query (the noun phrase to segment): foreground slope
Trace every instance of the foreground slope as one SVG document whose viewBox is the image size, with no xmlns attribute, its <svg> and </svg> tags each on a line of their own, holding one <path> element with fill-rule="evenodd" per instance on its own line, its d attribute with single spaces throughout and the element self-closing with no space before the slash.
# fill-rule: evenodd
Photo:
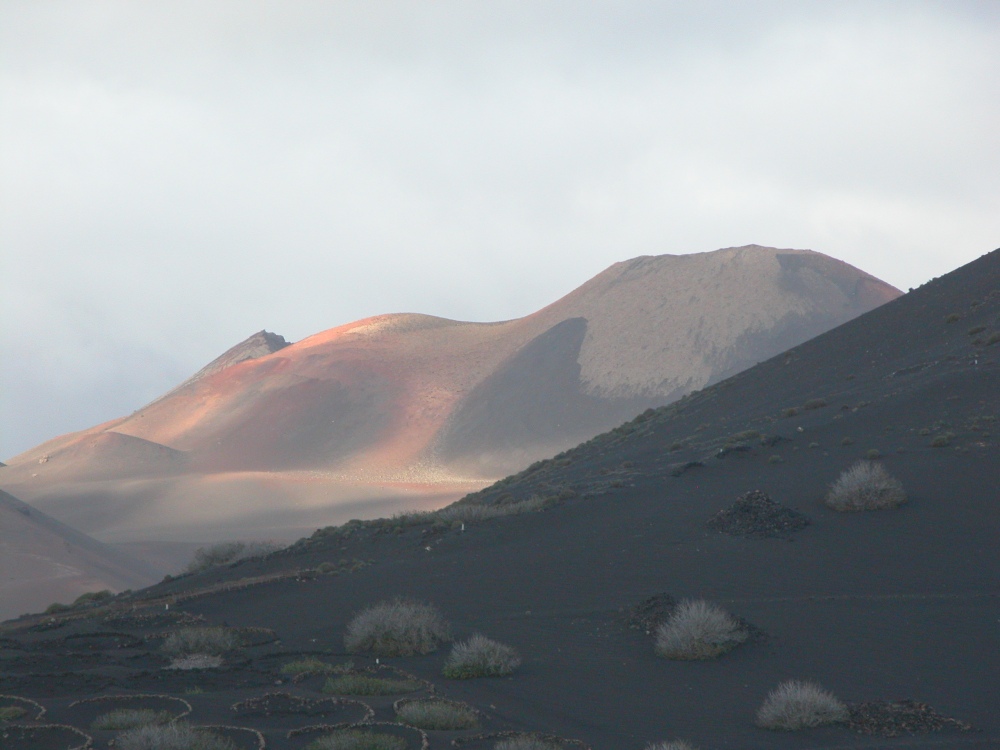
<svg viewBox="0 0 1000 750">
<path fill-rule="evenodd" d="M 288 735 L 294 728 L 351 719 L 344 715 L 234 712 L 231 706 L 278 690 L 315 701 L 325 677 L 290 682 L 280 666 L 308 654 L 331 663 L 401 668 L 433 683 L 438 694 L 467 702 L 482 711 L 480 731 L 538 731 L 610 750 L 681 737 L 702 748 L 991 748 L 1000 745 L 995 676 L 1000 673 L 1000 546 L 995 543 L 1000 520 L 997 426 L 1000 413 L 1000 250 L 826 334 L 670 406 L 655 411 L 467 498 L 443 515 L 332 527 L 265 559 L 161 584 L 100 609 L 64 616 L 61 629 L 36 632 L 37 619 L 5 624 L 4 647 L 47 657 L 0 675 L 0 692 L 36 698 L 49 708 L 51 721 L 83 722 L 68 704 L 76 697 L 127 690 L 186 695 L 195 722 L 258 728 L 270 747 L 302 749 L 309 735 Z M 457 681 L 440 677 L 446 649 L 424 657 L 374 660 L 344 653 L 343 634 L 353 611 L 378 600 L 403 595 L 437 604 L 462 639 L 478 631 L 520 648 L 525 664 L 510 678 Z M 893 739 L 840 726 L 785 733 L 757 728 L 752 718 L 769 690 L 788 678 L 816 680 L 852 705 L 912 699 L 952 721 L 927 734 L 931 713 Z M 750 642 L 711 662 L 672 661 L 654 656 L 650 635 L 629 627 L 670 600 L 660 594 L 716 601 L 757 628 Z M 185 618 L 272 631 L 244 630 L 249 643 L 221 669 L 187 672 L 164 670 L 156 633 L 181 626 Z M 826 487 L 844 469 L 875 450 L 910 498 L 900 509 L 843 515 L 821 503 Z M 706 521 L 750 490 L 759 490 L 811 519 L 807 527 L 769 537 L 734 536 L 711 530 Z M 110 626 L 149 639 L 111 652 L 101 670 L 93 669 L 71 644 L 84 634 Z M 468 732 L 429 732 L 430 747 L 492 748 L 492 741 Z M 489 508 L 512 508 L 529 499 L 544 510 L 475 522 Z M 391 720 L 397 695 L 366 699 L 377 721 Z M 173 622 L 143 620 L 168 606 Z M 858 727 L 890 731 L 888 723 L 870 722 Z M 72 681 L 54 676 L 72 669 Z"/>
<path fill-rule="evenodd" d="M 331 329 L 291 345 L 264 331 L 228 352 L 181 386 L 128 417 L 56 439 L 13 459 L 0 473 L 0 485 L 60 519 L 105 540 L 210 539 L 247 533 L 292 538 L 318 525 L 405 509 L 437 507 L 539 458 L 570 447 L 650 407 L 661 406 L 895 298 L 899 291 L 851 266 L 815 252 L 749 246 L 693 255 L 642 257 L 618 263 L 552 305 L 524 318 L 498 323 L 466 323 L 417 314 L 379 316 Z"/>
</svg>

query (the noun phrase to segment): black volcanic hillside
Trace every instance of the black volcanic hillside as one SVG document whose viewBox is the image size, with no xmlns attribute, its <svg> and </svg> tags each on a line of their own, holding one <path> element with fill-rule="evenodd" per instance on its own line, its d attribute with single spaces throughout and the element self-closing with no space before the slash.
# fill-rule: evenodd
<svg viewBox="0 0 1000 750">
<path fill-rule="evenodd" d="M 994 252 L 846 325 L 662 410 L 657 410 L 436 513 L 327 528 L 268 558 L 175 579 L 93 609 L 6 623 L 0 633 L 0 693 L 33 698 L 49 710 L 46 720 L 86 727 L 89 716 L 73 699 L 128 691 L 182 697 L 192 705 L 191 722 L 261 730 L 269 748 L 303 750 L 311 736 L 289 731 L 361 718 L 356 703 L 311 716 L 263 710 L 295 700 L 266 694 L 282 692 L 313 702 L 323 698 L 324 675 L 292 680 L 280 667 L 307 656 L 354 669 L 403 670 L 429 682 L 436 694 L 469 703 L 481 711 L 479 730 L 428 732 L 429 747 L 493 748 L 480 733 L 537 731 L 609 750 L 680 738 L 700 748 L 997 748 L 1000 744 L 996 678 L 1000 671 L 1000 481 L 997 432 L 1000 413 L 1000 252 Z M 426 656 L 375 660 L 345 653 L 343 636 L 352 612 L 395 595 L 437 604 L 460 639 L 479 632 L 519 648 L 525 663 L 509 678 L 450 680 L 440 674 L 448 648 Z M 708 598 L 743 620 L 751 630 L 749 641 L 713 661 L 675 661 L 656 656 L 648 629 L 683 597 Z M 786 679 L 815 680 L 849 704 L 850 724 L 780 733 L 754 726 L 754 714 L 770 690 Z M 875 455 L 909 494 L 899 509 L 840 514 L 821 503 L 828 485 L 857 460 Z M 189 622 L 239 627 L 247 644 L 219 669 L 172 670 L 158 648 L 163 636 Z M 765 523 L 745 537 L 719 531 L 718 514 L 755 489 L 769 496 L 792 524 Z M 372 708 L 376 721 L 392 721 L 394 696 L 359 699 Z M 539 508 L 543 510 L 477 522 L 477 515 Z M 247 730 L 227 730 L 248 748 L 256 745 Z M 406 734 L 410 748 L 421 747 L 415 732 L 381 728 Z"/>
</svg>

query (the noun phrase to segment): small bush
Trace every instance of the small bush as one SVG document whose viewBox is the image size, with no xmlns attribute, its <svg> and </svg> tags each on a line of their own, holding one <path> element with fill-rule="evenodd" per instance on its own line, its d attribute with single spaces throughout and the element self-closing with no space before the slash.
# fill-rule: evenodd
<svg viewBox="0 0 1000 750">
<path fill-rule="evenodd" d="M 14 721 L 26 715 L 27 711 L 23 708 L 18 706 L 4 706 L 0 708 L 0 722 L 5 722 Z"/>
<path fill-rule="evenodd" d="M 187 567 L 187 572 L 194 573 L 229 564 L 242 560 L 261 557 L 281 549 L 280 545 L 270 542 L 235 541 L 221 543 L 201 548 L 195 552 L 194 557 Z"/>
<path fill-rule="evenodd" d="M 306 746 L 306 750 L 405 750 L 407 744 L 404 738 L 384 733 L 378 733 L 365 730 L 347 729 L 342 729 L 330 734 L 318 738 Z"/>
<path fill-rule="evenodd" d="M 723 654 L 747 640 L 749 634 L 740 623 L 722 608 L 703 600 L 683 600 L 667 620 L 656 629 L 655 653 L 667 658 L 682 660 L 696 660 L 714 658 Z"/>
<path fill-rule="evenodd" d="M 768 461 L 769 464 L 779 464 L 784 462 L 783 457 L 777 454 L 769 456 Z"/>
<path fill-rule="evenodd" d="M 196 655 L 208 655 L 221 656 L 234 650 L 240 645 L 238 636 L 232 630 L 221 627 L 206 627 L 202 628 L 185 628 L 172 633 L 168 636 L 163 645 L 163 651 L 172 656 L 177 657 Z"/>
<path fill-rule="evenodd" d="M 828 402 L 823 398 L 816 398 L 808 400 L 804 403 L 803 408 L 807 410 L 812 410 L 822 408 L 827 406 Z"/>
<path fill-rule="evenodd" d="M 657 743 L 651 743 L 646 746 L 645 750 L 696 750 L 696 748 L 685 740 L 674 740 Z"/>
<path fill-rule="evenodd" d="M 173 717 L 169 711 L 158 711 L 151 709 L 123 709 L 110 711 L 95 718 L 91 725 L 91 729 L 104 731 L 113 730 L 126 730 L 151 725 L 161 725 L 170 722 Z"/>
<path fill-rule="evenodd" d="M 510 675 L 521 663 L 521 658 L 515 649 L 476 633 L 468 641 L 456 643 L 444 665 L 443 674 L 447 679 L 462 679 Z"/>
<path fill-rule="evenodd" d="M 115 750 L 237 750 L 236 744 L 230 739 L 205 731 L 196 730 L 185 724 L 170 724 L 162 726 L 149 725 L 129 730 L 117 736 L 114 741 Z"/>
<path fill-rule="evenodd" d="M 500 740 L 494 744 L 494 750 L 559 750 L 560 746 L 558 743 L 544 740 L 536 737 L 525 735 L 521 735 Z"/>
<path fill-rule="evenodd" d="M 477 714 L 474 709 L 464 704 L 437 698 L 429 698 L 410 701 L 398 704 L 396 709 L 397 717 L 401 722 L 418 728 L 430 730 L 453 730 L 475 728 L 478 723 Z"/>
<path fill-rule="evenodd" d="M 905 502 L 906 496 L 901 483 L 889 474 L 881 464 L 873 461 L 859 461 L 842 473 L 829 489 L 825 502 L 831 508 L 842 512 L 894 508 Z"/>
<path fill-rule="evenodd" d="M 866 458 L 870 460 L 876 460 L 882 457 L 881 452 L 877 449 L 873 448 L 868 450 L 866 454 Z"/>
<path fill-rule="evenodd" d="M 437 609 L 431 605 L 398 598 L 370 606 L 356 614 L 347 627 L 345 646 L 350 653 L 369 652 L 383 657 L 404 656 L 429 653 L 437 649 L 438 645 L 451 639 L 449 626 Z"/>
<path fill-rule="evenodd" d="M 554 501 L 550 498 L 532 494 L 530 498 L 520 501 L 509 503 L 485 505 L 487 504 L 457 503 L 446 507 L 434 513 L 438 519 L 447 522 L 458 522 L 467 523 L 488 520 L 495 518 L 540 511 Z"/>
<path fill-rule="evenodd" d="M 953 434 L 947 432 L 935 436 L 930 443 L 930 446 L 935 448 L 944 447 L 951 445 Z"/>
<path fill-rule="evenodd" d="M 75 599 L 71 606 L 76 607 L 92 604 L 96 604 L 110 599 L 115 595 L 110 590 L 105 589 L 97 591 L 84 593 Z"/>
<path fill-rule="evenodd" d="M 778 730 L 797 730 L 846 721 L 849 715 L 847 707 L 833 695 L 815 683 L 790 680 L 782 683 L 769 693 L 756 716 L 757 725 L 764 728 Z"/>
<path fill-rule="evenodd" d="M 371 696 L 390 695 L 411 692 L 419 689 L 423 686 L 420 682 L 413 680 L 382 678 L 369 675 L 357 674 L 351 674 L 328 679 L 323 687 L 322 692 L 340 695 L 358 695 Z"/>
</svg>

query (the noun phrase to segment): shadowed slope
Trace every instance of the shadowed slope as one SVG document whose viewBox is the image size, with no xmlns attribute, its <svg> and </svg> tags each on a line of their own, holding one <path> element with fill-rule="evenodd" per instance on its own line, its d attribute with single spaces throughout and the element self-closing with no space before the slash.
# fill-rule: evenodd
<svg viewBox="0 0 1000 750">
<path fill-rule="evenodd" d="M 163 574 L 145 563 L 111 548 L 54 520 L 5 492 L 0 491 L 0 619 L 10 618 L 25 612 L 37 611 L 54 602 L 69 603 L 85 592 L 107 589 L 117 591 L 149 585 Z"/>
</svg>

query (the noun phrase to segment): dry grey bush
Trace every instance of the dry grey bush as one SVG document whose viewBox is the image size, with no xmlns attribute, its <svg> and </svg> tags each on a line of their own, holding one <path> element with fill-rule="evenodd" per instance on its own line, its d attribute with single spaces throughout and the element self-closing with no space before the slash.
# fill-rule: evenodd
<svg viewBox="0 0 1000 750">
<path fill-rule="evenodd" d="M 756 716 L 757 725 L 767 729 L 784 730 L 795 730 L 814 727 L 846 721 L 848 717 L 848 708 L 831 693 L 815 683 L 802 681 L 788 680 L 780 684 L 769 693 Z"/>
<path fill-rule="evenodd" d="M 261 557 L 281 549 L 281 545 L 266 541 L 233 541 L 220 543 L 196 550 L 194 557 L 187 567 L 186 572 L 193 573 L 243 560 Z"/>
<path fill-rule="evenodd" d="M 468 641 L 455 643 L 443 667 L 443 674 L 446 678 L 461 679 L 510 675 L 521 663 L 521 659 L 517 651 L 513 648 L 479 634 L 474 634 Z"/>
<path fill-rule="evenodd" d="M 889 474 L 881 464 L 875 461 L 865 460 L 856 463 L 842 473 L 830 487 L 825 500 L 827 506 L 838 511 L 854 511 L 896 508 L 906 501 L 906 495 L 900 482 Z"/>
<path fill-rule="evenodd" d="M 646 746 L 645 750 L 697 750 L 694 746 L 684 740 L 673 740 L 656 743 L 651 743 Z"/>
<path fill-rule="evenodd" d="M 165 641 L 162 648 L 167 654 L 177 658 L 195 655 L 204 655 L 221 656 L 238 648 L 241 643 L 236 633 L 229 629 L 222 627 L 205 627 L 203 628 L 185 628 L 171 633 Z"/>
<path fill-rule="evenodd" d="M 232 740 L 209 732 L 196 730 L 182 723 L 160 726 L 148 725 L 129 730 L 117 736 L 114 740 L 114 750 L 237 750 L 237 746 Z"/>
<path fill-rule="evenodd" d="M 528 499 L 512 503 L 492 505 L 467 503 L 463 504 L 457 503 L 439 510 L 434 513 L 441 520 L 447 522 L 462 522 L 467 523 L 487 520 L 495 518 L 540 511 L 550 504 L 553 500 L 537 495 L 533 495 Z"/>
<path fill-rule="evenodd" d="M 696 660 L 713 658 L 721 655 L 747 640 L 749 633 L 735 618 L 719 606 L 703 600 L 682 600 L 667 620 L 657 627 L 655 635 L 655 650 L 658 655 L 677 660 Z"/>
<path fill-rule="evenodd" d="M 451 640 L 450 627 L 436 608 L 431 605 L 400 598 L 389 601 L 380 602 L 358 612 L 349 623 L 345 635 L 345 646 L 350 653 L 368 652 L 385 657 L 404 656 L 429 653 L 437 649 L 439 643 Z"/>
</svg>

